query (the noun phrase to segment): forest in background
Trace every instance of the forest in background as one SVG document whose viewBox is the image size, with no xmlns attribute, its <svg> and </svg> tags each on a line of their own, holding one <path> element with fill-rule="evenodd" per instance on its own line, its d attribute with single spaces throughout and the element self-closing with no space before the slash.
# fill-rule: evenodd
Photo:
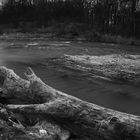
<svg viewBox="0 0 140 140">
<path fill-rule="evenodd" d="M 140 1 L 138 0 L 7 0 L 6 2 L 5 0 L 0 11 L 0 24 L 3 25 L 7 25 L 13 28 L 16 28 L 21 27 L 25 28 L 25 26 L 34 27 L 45 27 L 49 26 L 50 23 L 55 22 L 56 22 L 79 23 L 91 28 L 95 31 L 99 32 L 99 33 L 115 35 L 120 35 L 126 37 L 133 37 L 140 38 Z"/>
</svg>

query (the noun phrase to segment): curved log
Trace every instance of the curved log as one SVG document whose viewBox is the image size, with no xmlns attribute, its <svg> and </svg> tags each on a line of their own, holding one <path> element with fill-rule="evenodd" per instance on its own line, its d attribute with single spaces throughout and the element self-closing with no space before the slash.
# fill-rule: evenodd
<svg viewBox="0 0 140 140">
<path fill-rule="evenodd" d="M 21 105 L 15 105 L 11 104 L 6 106 L 7 110 L 11 111 L 14 113 L 26 114 L 39 115 L 43 116 L 43 118 L 50 119 L 58 125 L 69 132 L 71 136 L 63 138 L 66 139 L 78 139 L 91 140 L 95 139 L 108 140 L 140 140 L 140 117 L 133 115 L 124 113 L 109 109 L 93 104 L 83 101 L 75 97 L 68 95 L 57 90 L 47 85 L 39 78 L 35 74 L 30 68 L 26 71 L 25 75 L 27 78 L 27 80 L 22 79 L 16 75 L 13 71 L 3 67 L 0 70 L 0 76 L 3 77 L 3 82 L 1 82 L 2 91 L 0 96 L 7 99 L 15 97 L 18 100 L 20 100 L 25 104 Z"/>
</svg>

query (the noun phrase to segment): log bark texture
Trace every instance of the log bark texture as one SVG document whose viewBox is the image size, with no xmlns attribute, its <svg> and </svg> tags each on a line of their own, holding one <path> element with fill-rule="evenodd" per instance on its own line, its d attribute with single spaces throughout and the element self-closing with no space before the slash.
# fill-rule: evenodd
<svg viewBox="0 0 140 140">
<path fill-rule="evenodd" d="M 63 132 L 67 132 L 63 135 L 58 137 L 63 140 L 69 139 L 94 140 L 140 140 L 140 117 L 138 116 L 132 115 L 109 109 L 93 104 L 83 101 L 75 97 L 66 94 L 51 87 L 47 85 L 39 78 L 36 75 L 30 67 L 25 73 L 27 80 L 25 80 L 16 75 L 13 70 L 10 70 L 4 67 L 0 67 L 0 76 L 1 90 L 0 97 L 6 99 L 8 104 L 6 107 L 7 110 L 13 113 L 32 115 L 37 115 L 42 116 L 43 120 L 46 120 L 54 123 L 62 128 Z M 20 101 L 20 103 L 12 104 L 17 102 Z"/>
</svg>

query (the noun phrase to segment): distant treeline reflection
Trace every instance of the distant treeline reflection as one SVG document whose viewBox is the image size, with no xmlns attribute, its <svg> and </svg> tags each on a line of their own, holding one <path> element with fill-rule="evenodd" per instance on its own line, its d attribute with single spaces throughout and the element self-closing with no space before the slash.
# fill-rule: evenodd
<svg viewBox="0 0 140 140">
<path fill-rule="evenodd" d="M 50 21 L 54 20 L 55 21 L 60 21 L 69 20 L 70 22 L 74 22 L 83 23 L 91 26 L 101 33 L 110 33 L 110 34 L 126 36 L 140 37 L 140 0 L 9 0 L 5 0 L 2 6 L 0 13 L 0 19 L 1 17 L 0 23 L 3 24 L 10 24 L 14 26 L 14 27 L 18 27 L 22 25 L 22 23 L 26 22 L 30 22 L 35 23 L 32 25 L 46 27 Z"/>
</svg>

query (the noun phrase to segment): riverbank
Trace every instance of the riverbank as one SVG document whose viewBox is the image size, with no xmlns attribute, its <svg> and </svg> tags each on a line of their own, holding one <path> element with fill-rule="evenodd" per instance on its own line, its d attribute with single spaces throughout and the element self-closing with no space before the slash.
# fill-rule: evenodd
<svg viewBox="0 0 140 140">
<path fill-rule="evenodd" d="M 140 40 L 132 37 L 123 37 L 119 35 L 106 34 L 96 31 L 96 29 L 88 25 L 79 23 L 63 22 L 56 22 L 52 23 L 48 23 L 50 24 L 46 27 L 37 27 L 33 25 L 31 24 L 33 23 L 26 23 L 21 26 L 20 26 L 17 28 L 10 27 L 10 24 L 8 29 L 6 25 L 1 26 L 3 25 L 0 26 L 0 39 L 13 39 L 17 38 L 19 39 L 24 37 L 25 38 L 31 38 L 29 39 L 36 37 L 36 38 L 39 37 L 39 39 L 48 39 L 62 40 L 81 41 L 95 42 L 106 43 L 111 43 L 125 45 L 133 45 L 139 46 L 140 44 Z"/>
</svg>

